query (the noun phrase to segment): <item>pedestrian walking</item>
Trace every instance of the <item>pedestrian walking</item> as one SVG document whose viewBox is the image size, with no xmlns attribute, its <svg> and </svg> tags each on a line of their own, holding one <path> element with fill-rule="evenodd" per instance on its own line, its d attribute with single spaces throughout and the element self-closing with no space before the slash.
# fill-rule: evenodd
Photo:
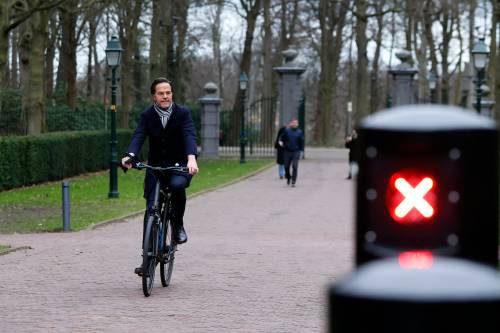
<svg viewBox="0 0 500 333">
<path fill-rule="evenodd" d="M 278 165 L 279 179 L 283 179 L 285 175 L 284 156 L 284 151 L 283 142 L 281 139 L 286 128 L 285 124 L 284 126 L 280 128 L 277 134 L 275 141 L 274 146 L 276 150 L 276 162 Z"/>
<path fill-rule="evenodd" d="M 348 177 L 345 179 L 352 179 L 352 178 L 357 161 L 356 156 L 357 137 L 357 133 L 355 129 L 354 128 L 351 134 L 351 135 L 347 136 L 345 140 L 345 147 L 349 149 L 349 170 Z"/>
<path fill-rule="evenodd" d="M 298 128 L 299 124 L 297 118 L 292 118 L 288 126 L 281 137 L 281 141 L 283 142 L 284 152 L 285 176 L 287 180 L 287 185 L 292 185 L 294 188 L 297 180 L 298 170 L 298 165 L 300 157 L 303 152 L 304 148 L 304 136 L 302 130 Z M 290 174 L 290 166 L 292 166 L 292 174 Z"/>
</svg>

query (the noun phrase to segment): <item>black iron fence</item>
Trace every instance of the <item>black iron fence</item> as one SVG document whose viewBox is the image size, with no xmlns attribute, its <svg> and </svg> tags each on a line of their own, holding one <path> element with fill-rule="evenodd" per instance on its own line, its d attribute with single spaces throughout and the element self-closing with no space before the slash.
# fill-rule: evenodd
<svg viewBox="0 0 500 333">
<path fill-rule="evenodd" d="M 246 140 L 246 156 L 250 157 L 254 156 L 257 157 L 274 156 L 274 142 L 278 127 L 278 117 L 276 105 L 277 98 L 273 97 L 271 98 L 263 98 L 251 103 L 245 111 L 245 129 L 244 133 Z M 220 154 L 223 156 L 236 156 L 240 155 L 241 115 L 239 117 L 234 110 L 222 110 L 220 113 L 220 132 L 219 136 Z"/>
<path fill-rule="evenodd" d="M 276 105 L 277 97 L 258 99 L 249 104 L 245 111 L 245 121 L 246 157 L 271 157 L 275 155 L 274 142 L 279 125 L 279 119 Z M 91 102 L 83 98 L 78 98 L 77 109 L 71 109 L 65 105 L 49 104 L 45 105 L 44 124 L 44 132 L 72 131 L 85 130 L 101 130 L 110 128 L 110 116 L 109 107 L 100 102 Z M 26 135 L 26 119 L 22 112 L 21 105 L 21 95 L 19 91 L 0 91 L 0 136 L 17 135 Z M 220 125 L 219 140 L 221 156 L 240 156 L 241 115 L 232 110 L 221 110 L 220 115 Z M 134 106 L 129 116 L 128 128 L 135 128 L 140 114 L 148 104 L 141 103 Z M 188 106 L 191 110 L 199 139 L 201 128 L 201 109 L 198 104 L 188 103 Z M 117 114 L 117 124 L 121 128 L 123 114 L 119 106 Z"/>
<path fill-rule="evenodd" d="M 100 102 L 95 102 L 79 97 L 77 101 L 77 107 L 72 109 L 65 105 L 54 102 L 47 102 L 43 119 L 44 123 L 43 127 L 45 132 L 73 131 L 86 130 L 101 130 L 110 128 L 110 112 L 109 107 Z M 0 136 L 19 135 L 25 135 L 27 126 L 26 122 L 26 118 L 22 111 L 21 104 L 21 92 L 18 90 L 0 90 Z M 150 103 L 150 101 L 137 103 L 133 106 L 128 118 L 127 126 L 123 126 L 122 119 L 124 115 L 120 106 L 118 106 L 117 119 L 118 128 L 127 128 L 132 129 L 136 127 L 140 114 Z M 197 132 L 199 137 L 201 126 L 200 114 L 201 110 L 199 105 L 195 103 L 188 103 L 188 107 L 191 109 Z"/>
</svg>

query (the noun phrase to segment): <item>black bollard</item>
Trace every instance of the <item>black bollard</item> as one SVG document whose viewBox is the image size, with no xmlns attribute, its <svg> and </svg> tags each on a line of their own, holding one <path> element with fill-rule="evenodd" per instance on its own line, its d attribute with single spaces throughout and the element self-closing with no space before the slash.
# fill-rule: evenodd
<svg viewBox="0 0 500 333">
<path fill-rule="evenodd" d="M 69 186 L 69 182 L 67 181 L 63 181 L 62 184 L 62 204 L 63 226 L 63 231 L 70 231 L 70 203 Z"/>
<path fill-rule="evenodd" d="M 433 105 L 408 105 L 377 113 L 364 119 L 359 126 L 358 150 L 359 173 L 357 177 L 356 240 L 356 259 L 358 265 L 379 258 L 397 255 L 401 252 L 414 249 L 431 250 L 435 255 L 454 256 L 484 263 L 496 267 L 498 262 L 498 131 L 494 121 L 470 111 L 456 107 Z"/>
<path fill-rule="evenodd" d="M 400 253 L 399 257 L 377 260 L 363 265 L 353 274 L 340 282 L 333 284 L 329 290 L 329 332 L 372 332 L 397 333 L 438 332 L 477 332 L 486 333 L 500 332 L 500 277 L 496 270 L 486 265 L 449 257 L 434 257 L 430 251 L 412 251 Z"/>
</svg>

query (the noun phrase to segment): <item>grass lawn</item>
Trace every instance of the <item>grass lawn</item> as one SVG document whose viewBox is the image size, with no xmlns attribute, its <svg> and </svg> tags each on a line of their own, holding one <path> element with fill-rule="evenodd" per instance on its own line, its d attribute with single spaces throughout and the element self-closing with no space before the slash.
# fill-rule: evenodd
<svg viewBox="0 0 500 333">
<path fill-rule="evenodd" d="M 0 253 L 4 252 L 10 249 L 10 246 L 6 245 L 0 245 Z"/>
<path fill-rule="evenodd" d="M 118 199 L 107 199 L 109 187 L 109 175 L 107 171 L 79 176 L 70 179 L 71 225 L 71 230 L 80 230 L 99 222 L 123 216 L 144 209 L 146 203 L 142 197 L 144 171 L 132 170 L 125 174 L 119 170 L 118 183 L 118 188 L 120 196 Z M 61 181 L 57 181 L 38 185 L 0 192 L 0 233 L 20 233 L 54 231 L 62 231 L 61 186 Z M 239 161 L 234 159 L 206 160 L 199 160 L 200 173 L 194 177 L 188 190 L 189 195 L 227 183 L 273 163 L 273 160 L 247 160 L 247 164 L 239 164 Z"/>
</svg>

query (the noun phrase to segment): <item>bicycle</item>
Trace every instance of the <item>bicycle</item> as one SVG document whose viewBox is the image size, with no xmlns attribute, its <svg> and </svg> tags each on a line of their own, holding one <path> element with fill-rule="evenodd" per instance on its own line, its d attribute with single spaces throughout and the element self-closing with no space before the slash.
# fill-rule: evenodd
<svg viewBox="0 0 500 333">
<path fill-rule="evenodd" d="M 171 192 L 168 187 L 161 188 L 161 179 L 165 178 L 165 173 L 174 172 L 188 173 L 188 168 L 179 166 L 165 167 L 154 167 L 141 162 L 132 162 L 132 167 L 139 170 L 146 169 L 152 170 L 156 177 L 157 181 L 155 187 L 154 202 L 152 208 L 147 212 L 146 225 L 143 242 L 143 271 L 141 275 L 143 292 L 146 297 L 150 296 L 153 289 L 156 267 L 160 263 L 160 274 L 162 286 L 166 287 L 170 284 L 177 246 L 172 235 L 173 224 L 171 219 L 172 211 Z"/>
</svg>

